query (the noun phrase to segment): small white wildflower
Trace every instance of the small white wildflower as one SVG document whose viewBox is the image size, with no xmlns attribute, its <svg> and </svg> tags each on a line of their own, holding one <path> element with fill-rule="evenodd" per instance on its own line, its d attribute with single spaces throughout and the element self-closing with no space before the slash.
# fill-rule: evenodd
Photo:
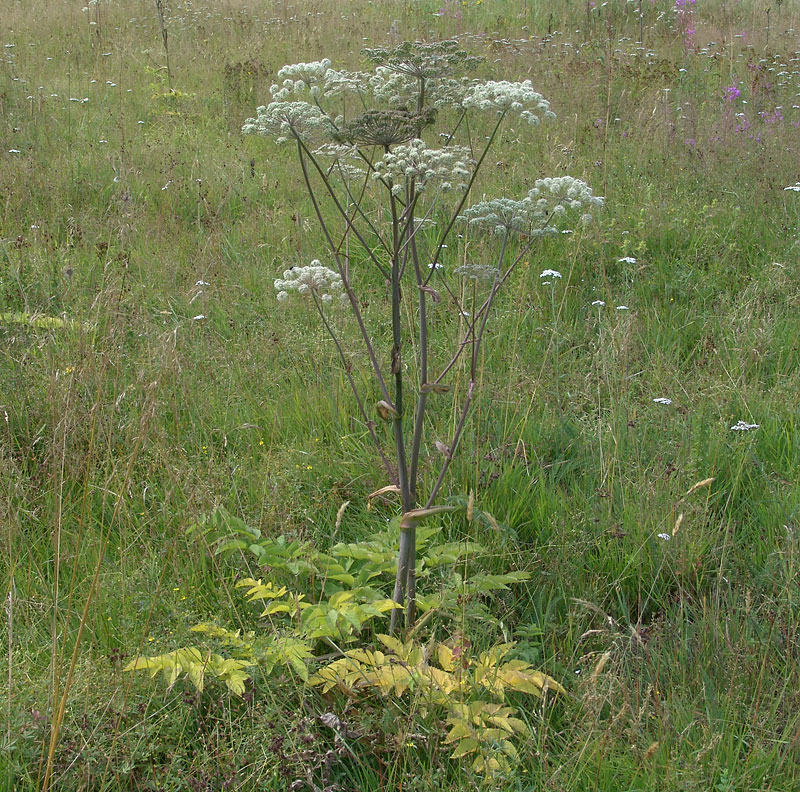
<svg viewBox="0 0 800 792">
<path fill-rule="evenodd" d="M 634 264 L 637 263 L 637 259 L 633 257 L 629 256 L 624 256 L 626 257 L 619 258 L 618 261 L 620 263 Z"/>
<path fill-rule="evenodd" d="M 800 182 L 796 182 L 794 185 L 788 186 L 784 188 L 784 191 L 789 191 L 800 192 Z"/>
<path fill-rule="evenodd" d="M 15 149 L 10 149 L 9 148 L 8 153 L 13 154 L 20 154 L 21 152 L 21 150 Z"/>
<path fill-rule="evenodd" d="M 618 305 L 617 307 L 616 305 L 616 310 L 620 311 L 624 311 L 629 310 L 629 307 L 626 305 Z"/>
<path fill-rule="evenodd" d="M 210 285 L 210 283 L 204 280 L 201 279 L 196 281 L 195 286 L 201 287 Z"/>
<path fill-rule="evenodd" d="M 660 539 L 664 541 L 669 541 L 672 539 L 671 538 L 670 534 L 666 533 L 660 533 L 656 536 Z"/>
<path fill-rule="evenodd" d="M 438 262 L 430 262 L 428 266 L 429 269 L 434 269 L 439 270 L 444 268 L 442 264 Z"/>
<path fill-rule="evenodd" d="M 561 279 L 563 275 L 558 271 L 551 269 L 544 269 L 540 274 L 539 278 L 552 278 Z"/>
<path fill-rule="evenodd" d="M 282 290 L 277 293 L 276 298 L 279 302 L 283 302 L 287 300 L 289 296 L 288 292 Z"/>
<path fill-rule="evenodd" d="M 668 398 L 664 397 L 658 397 L 651 400 L 655 403 L 663 405 L 670 405 L 672 404 L 672 400 Z"/>
<path fill-rule="evenodd" d="M 729 428 L 733 431 L 744 432 L 753 430 L 758 428 L 761 426 L 758 424 L 750 424 L 744 421 L 740 420 L 734 425 Z"/>
<path fill-rule="evenodd" d="M 594 307 L 605 307 L 606 303 L 602 300 L 595 300 L 590 304 Z"/>
<path fill-rule="evenodd" d="M 192 318 L 193 321 L 200 321 L 206 319 L 206 315 L 200 314 L 193 317 Z"/>
</svg>

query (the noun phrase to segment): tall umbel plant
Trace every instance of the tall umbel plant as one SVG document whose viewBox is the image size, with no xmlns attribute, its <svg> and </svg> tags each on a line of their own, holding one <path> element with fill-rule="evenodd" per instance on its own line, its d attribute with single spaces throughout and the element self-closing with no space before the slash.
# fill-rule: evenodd
<svg viewBox="0 0 800 792">
<path fill-rule="evenodd" d="M 415 621 L 416 528 L 420 521 L 453 507 L 435 505 L 465 428 L 474 396 L 480 351 L 495 298 L 539 237 L 560 232 L 569 212 L 585 224 L 603 201 L 582 181 L 569 177 L 539 179 L 522 199 L 499 198 L 467 205 L 478 175 L 504 121 L 514 116 L 534 126 L 553 116 L 548 103 L 529 82 L 479 81 L 463 77 L 481 61 L 461 50 L 456 41 L 404 43 L 394 49 L 366 49 L 363 53 L 373 70 L 353 72 L 333 69 L 329 60 L 283 66 L 271 91 L 273 101 L 244 123 L 243 132 L 267 136 L 294 145 L 300 172 L 326 245 L 328 266 L 319 261 L 287 269 L 275 283 L 278 301 L 288 301 L 293 294 L 310 300 L 336 347 L 361 420 L 378 452 L 390 482 L 381 492 L 398 492 L 402 511 L 398 559 L 391 628 L 394 632 L 404 605 L 407 630 Z M 463 358 L 468 375 L 455 428 L 447 441 L 426 442 L 426 410 L 430 395 L 450 391 L 449 375 Z M 366 283 L 361 264 L 373 268 L 386 281 L 391 297 L 391 341 L 389 349 L 379 350 L 360 306 Z M 348 307 L 381 397 L 373 408 L 358 387 L 333 314 L 338 303 Z M 492 261 L 475 262 L 463 257 L 461 266 L 451 267 L 465 235 L 454 232 L 460 226 L 493 235 L 497 242 Z M 433 305 L 462 317 L 460 335 L 449 348 L 445 338 L 434 338 L 431 311 Z M 481 111 L 495 117 L 482 151 L 455 142 L 469 137 L 470 116 Z M 455 282 L 461 277 L 474 280 L 479 297 L 467 313 Z M 392 424 L 393 451 L 386 451 L 372 415 Z M 423 455 L 435 454 L 434 474 L 423 476 Z M 446 130 L 437 119 L 451 122 Z"/>
</svg>

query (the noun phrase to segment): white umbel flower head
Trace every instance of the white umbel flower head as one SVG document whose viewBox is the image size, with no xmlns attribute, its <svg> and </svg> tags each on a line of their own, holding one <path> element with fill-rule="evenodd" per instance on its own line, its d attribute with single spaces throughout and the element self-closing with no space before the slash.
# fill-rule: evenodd
<svg viewBox="0 0 800 792">
<path fill-rule="evenodd" d="M 489 229 L 500 234 L 512 231 L 533 236 L 559 233 L 555 221 L 566 215 L 568 211 L 578 211 L 603 206 L 604 199 L 594 195 L 590 187 L 584 182 L 569 176 L 538 179 L 527 196 L 521 200 L 498 198 L 477 203 L 463 212 L 459 218 L 470 225 Z M 585 210 L 579 219 L 585 224 L 591 221 L 591 217 Z"/>
<path fill-rule="evenodd" d="M 337 272 L 321 264 L 320 260 L 313 260 L 309 266 L 293 267 L 284 271 L 283 278 L 274 280 L 274 286 L 278 293 L 276 298 L 282 302 L 289 298 L 290 292 L 294 291 L 303 296 L 314 296 L 326 303 L 332 302 L 334 294 L 340 296 L 344 295 L 342 278 Z"/>
<path fill-rule="evenodd" d="M 733 431 L 744 432 L 750 431 L 760 427 L 760 424 L 754 424 L 748 423 L 742 420 L 740 420 L 729 428 Z"/>
<path fill-rule="evenodd" d="M 332 174 L 341 177 L 346 180 L 362 178 L 365 173 L 364 169 L 355 165 L 353 161 L 363 162 L 359 156 L 357 148 L 348 144 L 326 143 L 313 151 L 314 157 L 323 157 L 331 159 L 332 163 L 327 170 L 328 175 Z"/>
<path fill-rule="evenodd" d="M 584 211 L 580 221 L 585 224 L 591 221 L 592 215 L 584 210 L 602 207 L 604 203 L 604 198 L 594 195 L 592 190 L 586 182 L 569 176 L 551 177 L 536 180 L 533 188 L 527 196 L 536 204 L 537 212 L 541 215 L 548 215 L 551 219 L 564 216 L 568 210 L 575 211 Z"/>
<path fill-rule="evenodd" d="M 369 85 L 370 74 L 363 72 L 355 72 L 340 70 L 328 69 L 324 76 L 324 80 L 323 93 L 327 96 L 336 96 L 350 93 L 357 94 L 363 94 L 367 92 Z"/>
<path fill-rule="evenodd" d="M 442 149 L 430 149 L 425 142 L 419 139 L 415 139 L 406 144 L 397 146 L 374 163 L 374 179 L 395 183 L 392 190 L 395 195 L 403 194 L 405 181 L 413 177 L 418 191 L 424 190 L 428 182 L 435 181 L 443 189 L 464 188 L 469 178 L 471 162 L 468 149 L 461 147 L 453 147 Z"/>
<path fill-rule="evenodd" d="M 520 200 L 505 198 L 497 198 L 487 201 L 481 201 L 466 209 L 458 218 L 473 227 L 486 229 L 498 234 L 502 234 L 512 231 L 520 233 L 531 233 L 534 220 L 532 212 L 533 208 L 531 200 L 527 198 Z"/>
<path fill-rule="evenodd" d="M 478 281 L 495 281 L 500 275 L 500 271 L 498 267 L 474 262 L 468 262 L 452 270 L 453 274 L 463 278 Z"/>
<path fill-rule="evenodd" d="M 270 87 L 270 93 L 276 101 L 285 101 L 291 93 L 298 93 L 308 90 L 315 96 L 320 95 L 320 85 L 324 79 L 327 72 L 330 68 L 331 62 L 328 58 L 319 61 L 293 64 L 283 66 L 278 72 L 277 77 L 282 80 L 281 85 L 275 84 Z"/>
<path fill-rule="evenodd" d="M 369 78 L 369 87 L 373 95 L 378 102 L 387 104 L 393 107 L 405 106 L 416 98 L 418 89 L 418 80 L 404 73 L 395 71 L 385 66 L 378 66 Z"/>
<path fill-rule="evenodd" d="M 534 125 L 540 123 L 540 117 L 548 118 L 554 118 L 555 114 L 549 109 L 549 102 L 543 98 L 541 94 L 534 90 L 530 79 L 522 82 L 496 81 L 489 81 L 482 83 L 475 83 L 466 90 L 462 103 L 465 108 L 473 107 L 483 110 L 492 110 L 515 113 L 523 120 Z"/>
<path fill-rule="evenodd" d="M 256 108 L 257 117 L 246 120 L 242 128 L 243 133 L 275 137 L 278 143 L 285 142 L 295 135 L 305 140 L 326 136 L 332 129 L 332 124 L 319 108 L 306 102 L 289 102 L 278 101 Z"/>
</svg>

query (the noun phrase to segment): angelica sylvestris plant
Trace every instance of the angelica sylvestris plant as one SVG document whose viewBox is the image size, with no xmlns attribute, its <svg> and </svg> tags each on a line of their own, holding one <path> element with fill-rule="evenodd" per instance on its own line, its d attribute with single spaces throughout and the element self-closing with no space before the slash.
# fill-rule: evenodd
<svg viewBox="0 0 800 792">
<path fill-rule="evenodd" d="M 538 179 L 526 196 L 468 203 L 481 168 L 502 124 L 511 117 L 535 126 L 554 115 L 530 81 L 476 81 L 463 76 L 481 60 L 462 51 L 454 40 L 433 43 L 407 42 L 397 47 L 363 50 L 372 72 L 336 70 L 328 59 L 284 66 L 271 90 L 272 101 L 244 123 L 243 133 L 267 136 L 294 146 L 298 166 L 327 249 L 311 265 L 288 268 L 275 283 L 278 300 L 287 304 L 293 296 L 304 297 L 314 306 L 338 350 L 362 421 L 382 460 L 390 488 L 399 494 L 402 518 L 393 601 L 405 609 L 405 628 L 411 630 L 416 618 L 415 574 L 416 528 L 423 519 L 453 508 L 437 504 L 448 470 L 463 434 L 474 396 L 481 347 L 496 295 L 540 236 L 558 233 L 570 218 L 586 224 L 603 201 L 583 182 L 568 176 Z M 380 397 L 373 409 L 352 378 L 339 334 L 343 318 L 332 315 L 341 299 L 346 304 L 365 350 Z M 361 308 L 365 287 L 364 266 L 373 268 L 388 284 L 391 296 L 391 342 L 388 349 L 378 348 Z M 452 372 L 462 362 L 468 373 L 453 433 L 446 439 L 426 437 L 428 399 L 449 392 Z M 494 236 L 497 242 L 493 260 L 455 264 L 459 239 L 479 232 Z M 432 306 L 464 318 L 460 339 L 449 349 L 433 333 Z M 482 151 L 469 147 L 470 116 L 483 113 L 491 117 L 491 129 Z M 484 282 L 482 295 L 468 313 L 460 298 L 459 277 Z M 391 423 L 390 451 L 373 415 Z M 397 628 L 399 606 L 392 611 L 391 632 Z M 450 119 L 449 128 L 437 123 L 438 118 Z"/>
</svg>

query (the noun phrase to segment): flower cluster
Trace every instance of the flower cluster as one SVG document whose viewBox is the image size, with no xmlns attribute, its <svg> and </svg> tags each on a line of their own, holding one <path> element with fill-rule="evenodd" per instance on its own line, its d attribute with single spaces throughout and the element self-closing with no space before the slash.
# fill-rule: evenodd
<svg viewBox="0 0 800 792">
<path fill-rule="evenodd" d="M 474 67 L 483 60 L 481 57 L 469 55 L 466 51 L 460 49 L 457 40 L 445 40 L 436 42 L 404 42 L 393 48 L 366 48 L 361 51 L 367 59 L 392 71 L 408 75 L 414 78 L 434 79 L 446 76 L 456 70 Z"/>
<path fill-rule="evenodd" d="M 560 177 L 551 177 L 535 180 L 533 189 L 528 194 L 533 199 L 544 199 L 550 201 L 555 201 L 566 209 L 578 210 L 586 206 L 601 208 L 604 203 L 604 198 L 594 195 L 592 190 L 586 182 L 570 176 L 562 176 Z"/>
<path fill-rule="evenodd" d="M 512 231 L 527 234 L 531 233 L 532 227 L 532 201 L 528 198 L 520 200 L 505 198 L 496 198 L 491 200 L 478 202 L 459 215 L 459 219 L 474 227 L 490 230 L 498 234 L 502 234 Z"/>
<path fill-rule="evenodd" d="M 538 212 L 551 217 L 559 217 L 564 215 L 567 210 L 579 210 L 583 208 L 601 208 L 604 203 L 604 198 L 594 195 L 592 190 L 586 182 L 570 176 L 552 177 L 535 180 L 533 189 L 529 193 L 529 198 L 536 202 Z M 592 215 L 586 211 L 581 217 L 581 222 L 588 225 L 592 220 Z"/>
<path fill-rule="evenodd" d="M 274 280 L 274 287 L 278 291 L 277 299 L 282 302 L 288 299 L 290 291 L 294 291 L 303 296 L 317 296 L 322 302 L 329 303 L 333 301 L 333 293 L 337 293 L 341 299 L 347 299 L 347 294 L 342 291 L 343 285 L 341 275 L 327 267 L 323 266 L 319 260 L 313 260 L 310 265 L 301 267 L 293 267 L 284 271 L 283 278 Z"/>
<path fill-rule="evenodd" d="M 378 66 L 368 80 L 369 88 L 376 99 L 393 107 L 404 107 L 416 103 L 419 91 L 419 81 L 404 72 L 396 71 L 386 66 Z M 445 77 L 428 78 L 425 83 L 425 95 L 427 104 L 437 108 L 452 106 L 458 108 L 462 107 L 464 98 L 470 87 L 466 81 Z"/>
<path fill-rule="evenodd" d="M 292 64 L 283 66 L 277 74 L 278 78 L 283 80 L 281 85 L 273 84 L 270 89 L 270 93 L 276 101 L 285 101 L 292 92 L 298 93 L 308 89 L 314 97 L 320 94 L 320 83 L 324 80 L 332 62 L 327 58 L 320 61 Z"/>
<path fill-rule="evenodd" d="M 242 128 L 243 134 L 254 134 L 277 137 L 277 142 L 284 142 L 295 135 L 305 140 L 331 133 L 333 129 L 330 119 L 317 107 L 305 102 L 291 102 L 275 101 L 265 107 L 261 106 L 256 109 L 257 117 L 247 119 Z"/>
<path fill-rule="evenodd" d="M 369 83 L 370 75 L 364 72 L 355 72 L 340 70 L 328 69 L 324 77 L 324 86 L 323 93 L 327 96 L 336 96 L 349 93 L 360 94 L 366 93 Z"/>
<path fill-rule="evenodd" d="M 729 428 L 733 431 L 742 432 L 752 431 L 751 430 L 759 428 L 761 426 L 758 424 L 754 424 L 748 423 L 742 420 L 740 420 Z"/>
<path fill-rule="evenodd" d="M 533 89 L 531 80 L 520 82 L 498 81 L 489 81 L 482 83 L 476 83 L 468 88 L 462 101 L 464 108 L 473 107 L 483 110 L 496 110 L 500 112 L 510 112 L 517 113 L 521 119 L 533 124 L 539 124 L 541 114 L 545 118 L 554 118 L 555 114 L 549 109 L 549 102 Z"/>
<path fill-rule="evenodd" d="M 454 269 L 453 274 L 461 277 L 467 279 L 489 281 L 494 281 L 500 274 L 499 268 L 495 266 L 476 263 L 472 262 L 468 262 Z"/>
<path fill-rule="evenodd" d="M 405 107 L 415 100 L 419 89 L 418 81 L 403 73 L 394 71 L 385 66 L 378 66 L 369 79 L 369 87 L 376 100 L 392 107 Z"/>
<path fill-rule="evenodd" d="M 399 196 L 404 190 L 405 180 L 414 178 L 418 191 L 423 190 L 428 182 L 436 180 L 443 189 L 464 188 L 470 174 L 469 167 L 470 161 L 468 148 L 460 147 L 453 147 L 442 149 L 431 149 L 422 139 L 415 138 L 405 145 L 396 147 L 374 163 L 375 171 L 372 178 L 393 183 L 392 193 Z"/>
<path fill-rule="evenodd" d="M 557 233 L 557 229 L 551 224 L 554 219 L 564 216 L 568 210 L 579 210 L 586 207 L 601 207 L 605 199 L 594 195 L 590 187 L 583 181 L 567 176 L 538 179 L 526 198 L 519 200 L 500 198 L 478 203 L 463 212 L 459 218 L 470 225 L 489 229 L 499 234 L 512 231 L 533 236 Z M 580 217 L 583 224 L 591 222 L 592 215 L 585 213 Z"/>
<path fill-rule="evenodd" d="M 363 168 L 353 164 L 353 160 L 363 162 L 356 148 L 348 144 L 325 143 L 313 152 L 313 156 L 330 158 L 334 162 L 326 169 L 329 176 L 332 172 L 346 180 L 362 178 L 365 172 Z"/>
<path fill-rule="evenodd" d="M 412 140 L 417 136 L 419 129 L 432 123 L 434 118 L 430 111 L 417 115 L 413 115 L 404 110 L 367 110 L 346 123 L 335 135 L 336 139 L 356 145 L 377 145 L 385 148 Z"/>
</svg>

